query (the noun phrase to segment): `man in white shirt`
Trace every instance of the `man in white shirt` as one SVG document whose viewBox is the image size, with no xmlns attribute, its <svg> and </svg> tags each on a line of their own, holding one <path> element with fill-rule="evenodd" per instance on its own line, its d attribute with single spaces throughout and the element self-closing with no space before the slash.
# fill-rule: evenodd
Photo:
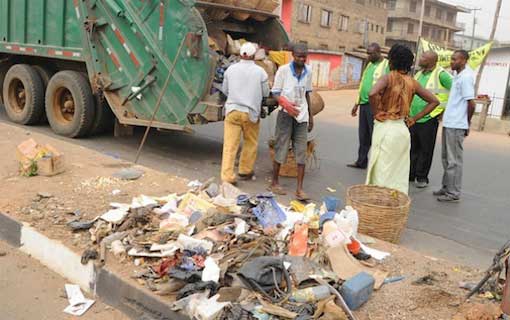
<svg viewBox="0 0 510 320">
<path fill-rule="evenodd" d="M 433 193 L 440 202 L 459 202 L 461 194 L 461 187 L 463 164 L 463 144 L 464 138 L 468 136 L 472 117 L 475 110 L 475 90 L 474 86 L 475 80 L 473 71 L 466 65 L 469 59 L 469 53 L 464 50 L 456 50 L 452 56 L 451 61 L 451 67 L 455 74 L 448 101 L 443 117 L 442 150 L 442 159 L 444 171 L 442 186 L 440 190 Z"/>
<path fill-rule="evenodd" d="M 229 67 L 225 73 L 222 92 L 228 97 L 225 104 L 226 116 L 224 123 L 224 138 L 221 177 L 222 181 L 235 184 L 237 180 L 234 172 L 236 156 L 240 145 L 241 133 L 243 137 L 243 145 L 239 165 L 239 179 L 250 180 L 254 175 L 254 166 L 257 156 L 260 116 L 262 100 L 269 95 L 268 76 L 264 69 L 255 64 L 254 59 L 257 48 L 253 43 L 245 43 L 241 49 L 241 61 Z"/>
<path fill-rule="evenodd" d="M 313 119 L 310 109 L 310 94 L 312 91 L 312 83 L 311 68 L 305 64 L 307 59 L 308 51 L 306 45 L 300 44 L 296 44 L 293 48 L 293 62 L 279 68 L 276 74 L 272 92 L 279 104 L 282 108 L 277 115 L 276 134 L 275 157 L 273 165 L 273 174 L 272 183 L 269 188 L 273 193 L 283 195 L 286 193 L 279 184 L 279 174 L 281 164 L 285 163 L 287 159 L 287 155 L 291 142 L 298 168 L 296 199 L 304 201 L 309 199 L 303 189 L 303 184 L 305 171 L 306 155 L 308 138 L 306 134 L 313 129 Z"/>
</svg>

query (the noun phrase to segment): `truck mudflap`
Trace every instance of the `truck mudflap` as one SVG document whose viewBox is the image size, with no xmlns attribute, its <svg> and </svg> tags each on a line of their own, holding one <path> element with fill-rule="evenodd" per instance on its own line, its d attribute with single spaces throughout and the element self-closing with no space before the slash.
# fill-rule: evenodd
<svg viewBox="0 0 510 320">
<path fill-rule="evenodd" d="M 95 90 L 103 92 L 120 123 L 131 125 L 149 125 L 153 117 L 152 126 L 172 130 L 188 130 L 190 122 L 187 115 L 195 108 L 208 89 L 211 67 L 206 26 L 199 12 L 194 6 L 194 2 L 188 0 L 145 1 L 86 0 L 73 2 L 77 5 L 83 27 L 83 44 L 89 76 Z"/>
</svg>

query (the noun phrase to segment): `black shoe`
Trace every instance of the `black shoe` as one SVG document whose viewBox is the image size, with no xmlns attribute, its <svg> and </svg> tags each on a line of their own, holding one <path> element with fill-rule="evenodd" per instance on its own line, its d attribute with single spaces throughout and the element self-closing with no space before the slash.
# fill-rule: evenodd
<svg viewBox="0 0 510 320">
<path fill-rule="evenodd" d="M 347 164 L 347 167 L 359 169 L 366 169 L 367 167 L 368 166 L 363 166 L 359 165 L 356 161 L 355 163 L 349 164 Z"/>
<path fill-rule="evenodd" d="M 443 196 L 446 195 L 446 191 L 443 189 L 439 189 L 441 190 L 435 191 L 434 190 L 433 195 L 439 197 L 439 196 Z"/>
<path fill-rule="evenodd" d="M 429 184 L 427 181 L 421 180 L 423 181 L 418 180 L 415 185 L 418 188 L 424 188 L 428 187 L 428 183 Z"/>
<path fill-rule="evenodd" d="M 250 180 L 252 180 L 255 175 L 253 171 L 252 173 L 246 174 L 238 174 L 239 180 L 245 181 Z"/>
<path fill-rule="evenodd" d="M 447 194 L 440 196 L 436 199 L 440 202 L 459 202 L 460 200 L 460 198 L 451 196 Z"/>
</svg>

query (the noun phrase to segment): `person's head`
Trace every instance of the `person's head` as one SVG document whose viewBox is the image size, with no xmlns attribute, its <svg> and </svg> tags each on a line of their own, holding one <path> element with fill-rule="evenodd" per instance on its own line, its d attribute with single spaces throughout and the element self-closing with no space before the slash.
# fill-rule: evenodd
<svg viewBox="0 0 510 320">
<path fill-rule="evenodd" d="M 465 50 L 456 50 L 453 54 L 451 58 L 451 69 L 455 71 L 462 71 L 465 67 L 466 64 L 469 59 L 469 53 Z"/>
<path fill-rule="evenodd" d="M 292 50 L 294 62 L 296 66 L 300 67 L 304 67 L 305 64 L 307 59 L 308 53 L 308 49 L 306 45 L 301 43 L 298 43 L 293 45 Z"/>
<path fill-rule="evenodd" d="M 388 55 L 390 70 L 405 72 L 407 73 L 410 72 L 413 65 L 414 60 L 414 56 L 411 50 L 407 47 L 399 44 L 395 44 L 390 50 Z"/>
<path fill-rule="evenodd" d="M 245 42 L 241 47 L 240 52 L 241 59 L 246 60 L 254 60 L 255 55 L 257 51 L 257 48 L 255 44 L 249 42 Z"/>
<path fill-rule="evenodd" d="M 369 45 L 367 49 L 368 59 L 371 62 L 376 62 L 380 60 L 381 60 L 382 56 L 381 55 L 381 50 L 380 45 L 376 43 L 373 43 Z"/>
<path fill-rule="evenodd" d="M 422 54 L 420 59 L 419 61 L 419 65 L 422 70 L 433 70 L 437 64 L 438 60 L 438 54 L 432 51 L 427 51 Z"/>
</svg>

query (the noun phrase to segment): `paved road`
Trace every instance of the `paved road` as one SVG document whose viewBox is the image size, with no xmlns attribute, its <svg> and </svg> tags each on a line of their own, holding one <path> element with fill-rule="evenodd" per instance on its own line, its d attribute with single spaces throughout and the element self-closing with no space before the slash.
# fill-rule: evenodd
<svg viewBox="0 0 510 320">
<path fill-rule="evenodd" d="M 67 299 L 63 296 L 65 283 L 70 283 L 34 259 L 1 241 L 0 242 L 0 296 L 0 318 L 8 320 L 59 320 L 76 319 L 62 312 L 69 305 Z M 128 318 L 118 311 L 111 308 L 97 300 L 94 305 L 79 319 L 88 320 L 100 320 L 104 319 L 115 320 L 127 320 Z"/>
<path fill-rule="evenodd" d="M 494 251 L 510 237 L 508 230 L 510 223 L 510 195 L 508 167 L 510 163 L 510 140 L 507 136 L 473 132 L 465 144 L 465 159 L 464 194 L 461 204 L 440 204 L 430 194 L 439 184 L 442 171 L 438 144 L 431 176 L 433 186 L 424 190 L 411 189 L 413 203 L 408 225 L 401 243 L 426 254 L 445 258 L 478 267 L 485 267 L 489 262 Z M 347 168 L 345 164 L 353 161 L 357 150 L 357 120 L 348 115 L 355 95 L 355 91 L 322 92 L 328 108 L 316 118 L 316 133 L 318 144 L 318 163 L 306 176 L 306 189 L 315 201 L 328 194 L 326 187 L 337 189 L 336 195 L 343 198 L 347 186 L 364 182 L 366 172 Z M 197 127 L 194 135 L 177 132 L 158 132 L 154 130 L 149 138 L 140 161 L 143 165 L 193 179 L 203 179 L 219 175 L 222 146 L 222 123 Z M 134 137 L 116 139 L 109 135 L 74 141 L 76 143 L 112 156 L 132 160 L 144 130 L 137 130 Z M 260 150 L 256 168 L 257 180 L 241 184 L 242 189 L 255 193 L 263 191 L 268 183 L 271 167 L 270 157 L 266 143 L 272 132 L 271 120 L 264 120 L 261 131 Z M 291 192 L 295 186 L 294 179 L 283 179 L 283 184 Z M 29 128 L 36 131 L 53 135 L 46 126 Z M 1 113 L 0 121 L 5 121 L 5 114 Z"/>
</svg>

